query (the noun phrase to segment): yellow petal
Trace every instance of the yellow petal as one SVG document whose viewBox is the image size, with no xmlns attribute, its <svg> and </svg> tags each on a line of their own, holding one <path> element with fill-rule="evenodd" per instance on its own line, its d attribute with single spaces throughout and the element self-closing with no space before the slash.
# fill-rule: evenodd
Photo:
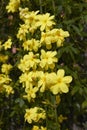
<svg viewBox="0 0 87 130">
<path fill-rule="evenodd" d="M 66 93 L 69 91 L 68 85 L 67 85 L 63 83 L 61 83 L 61 87 L 60 88 L 61 92 Z"/>
<path fill-rule="evenodd" d="M 64 78 L 65 71 L 63 69 L 59 69 L 57 72 L 57 76 L 62 78 L 63 76 Z"/>
<path fill-rule="evenodd" d="M 59 93 L 60 91 L 60 87 L 59 89 L 58 85 L 53 85 L 55 86 L 50 87 L 51 92 L 55 95 Z"/>
<path fill-rule="evenodd" d="M 46 80 L 46 84 L 49 86 L 53 85 L 57 82 L 57 78 L 56 73 L 53 72 L 53 73 L 48 74 Z"/>
<path fill-rule="evenodd" d="M 64 84 L 65 83 L 69 83 L 72 82 L 72 77 L 70 76 L 65 76 L 63 79 Z"/>
</svg>

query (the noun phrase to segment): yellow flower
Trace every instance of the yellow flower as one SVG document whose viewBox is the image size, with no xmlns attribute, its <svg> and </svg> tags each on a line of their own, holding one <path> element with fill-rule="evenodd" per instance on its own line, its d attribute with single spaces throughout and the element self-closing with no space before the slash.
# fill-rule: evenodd
<svg viewBox="0 0 87 130">
<path fill-rule="evenodd" d="M 14 92 L 13 88 L 9 85 L 3 85 L 3 87 L 4 87 L 7 94 L 8 97 L 9 95 L 14 93 Z"/>
<path fill-rule="evenodd" d="M 13 93 L 13 90 L 9 84 L 11 80 L 8 76 L 9 75 L 0 74 L 0 92 L 2 92 L 5 88 L 6 93 L 7 91 L 7 96 L 11 93 Z"/>
<path fill-rule="evenodd" d="M 31 121 L 37 122 L 41 119 L 45 119 L 46 118 L 46 114 L 44 110 L 44 109 L 37 107 L 33 107 L 35 108 L 26 109 L 26 112 L 24 116 L 25 120 L 26 121 L 31 124 L 33 122 Z"/>
<path fill-rule="evenodd" d="M 41 33 L 41 37 L 40 42 L 44 44 L 46 44 L 46 48 L 49 49 L 53 48 L 52 47 L 52 44 L 55 43 L 57 44 L 57 47 L 63 46 L 64 39 L 65 37 L 69 37 L 69 35 L 68 31 L 64 31 L 61 29 L 55 29 L 57 28 L 50 30 L 51 31 L 43 32 Z"/>
<path fill-rule="evenodd" d="M 36 92 L 39 90 L 37 89 L 39 88 L 35 87 L 30 86 L 29 88 L 25 88 L 25 92 L 28 94 L 23 96 L 25 98 L 30 102 L 33 97 L 33 99 L 36 98 Z"/>
<path fill-rule="evenodd" d="M 0 84 L 8 83 L 7 84 L 12 80 L 7 76 L 9 75 L 0 74 Z"/>
<path fill-rule="evenodd" d="M 61 123 L 65 120 L 67 120 L 67 117 L 64 117 L 61 113 L 60 116 L 58 118 L 59 123 Z"/>
<path fill-rule="evenodd" d="M 3 63 L 7 61 L 8 60 L 8 56 L 6 55 L 0 54 L 0 62 L 4 62 Z"/>
<path fill-rule="evenodd" d="M 33 68 L 35 70 L 37 66 L 40 61 L 38 58 L 39 54 L 34 54 L 33 52 L 29 52 L 29 54 L 24 55 L 23 59 L 20 60 L 20 64 L 18 66 L 19 69 L 24 72 L 30 70 L 30 68 Z"/>
<path fill-rule="evenodd" d="M 54 72 L 50 72 L 52 73 L 48 73 L 47 76 L 46 81 L 47 87 L 49 90 L 50 86 L 51 86 L 55 84 L 56 82 L 56 73 Z"/>
<path fill-rule="evenodd" d="M 20 83 L 23 83 L 23 87 L 27 87 L 25 88 L 28 89 L 32 86 L 32 72 L 26 73 L 26 72 L 22 74 L 19 78 Z"/>
<path fill-rule="evenodd" d="M 24 19 L 22 18 L 24 20 L 25 24 L 31 25 L 30 26 L 33 26 L 33 25 L 36 26 L 36 25 L 33 24 L 36 24 L 37 21 L 37 15 L 39 11 L 37 11 L 35 12 L 35 11 L 32 11 L 30 12 L 27 9 L 26 10 L 23 9 L 23 11 L 22 11 L 23 13 L 20 14 L 22 16 L 25 16 Z M 27 14 L 26 11 L 27 11 Z M 25 13 L 23 14 L 23 13 Z M 23 11 L 24 11 L 24 12 Z"/>
<path fill-rule="evenodd" d="M 12 42 L 10 37 L 3 45 L 4 49 L 6 50 L 10 48 L 11 48 Z"/>
<path fill-rule="evenodd" d="M 26 24 L 29 26 L 29 32 L 34 33 L 34 32 L 37 28 L 38 27 L 37 24 L 37 15 L 39 11 L 35 11 L 37 12 L 33 11 L 29 12 L 28 9 L 29 8 L 23 8 L 25 9 L 19 8 L 20 13 L 20 17 L 25 23 Z"/>
<path fill-rule="evenodd" d="M 26 56 L 25 54 L 22 60 L 21 58 L 19 65 L 18 63 L 18 68 L 23 72 L 28 71 L 30 69 L 29 60 L 28 61 L 29 57 L 27 53 Z"/>
<path fill-rule="evenodd" d="M 30 14 L 26 16 L 28 17 L 25 18 L 27 18 L 25 22 L 26 23 L 32 26 L 32 24 L 33 26 L 35 22 L 36 24 L 37 18 L 37 14 L 40 12 L 38 11 L 32 11 L 28 13 Z"/>
<path fill-rule="evenodd" d="M 55 67 L 55 63 L 59 60 L 55 57 L 57 54 L 57 52 L 55 51 L 49 51 L 45 52 L 45 50 L 41 50 L 41 57 L 40 55 L 41 60 L 40 65 L 41 67 L 46 69 L 47 70 L 49 68 L 53 69 Z"/>
<path fill-rule="evenodd" d="M 20 7 L 19 9 L 20 13 L 19 11 L 20 19 L 21 19 L 25 22 L 28 17 L 29 13 L 29 9 L 26 7 L 27 8 L 22 8 Z"/>
<path fill-rule="evenodd" d="M 27 50 L 27 52 L 30 48 L 30 40 L 25 41 L 23 42 L 23 46 L 24 50 Z"/>
<path fill-rule="evenodd" d="M 40 26 L 40 30 L 42 31 L 46 30 L 47 31 L 51 29 L 54 24 L 55 24 L 53 20 L 54 18 L 54 16 L 50 16 L 50 13 L 45 13 L 47 14 L 39 15 L 38 16 L 37 26 Z"/>
<path fill-rule="evenodd" d="M 36 69 L 37 66 L 40 61 L 38 58 L 39 54 L 34 54 L 33 52 L 29 52 L 29 64 L 31 68 Z"/>
<path fill-rule="evenodd" d="M 30 51 L 35 50 L 33 51 L 37 52 L 39 47 L 40 47 L 40 43 L 39 40 L 33 39 L 33 38 L 30 40 L 28 40 L 23 43 L 23 46 L 24 50 Z"/>
<path fill-rule="evenodd" d="M 53 94 L 57 94 L 61 92 L 66 93 L 69 91 L 69 83 L 72 81 L 72 77 L 70 76 L 64 76 L 65 72 L 63 69 L 59 69 L 57 72 L 57 74 L 55 80 L 56 83 L 52 86 L 50 87 L 50 91 L 51 90 Z"/>
<path fill-rule="evenodd" d="M 20 3 L 20 0 L 10 0 L 10 1 L 6 7 L 8 13 L 11 12 L 13 13 L 16 12 L 19 7 Z"/>
<path fill-rule="evenodd" d="M 46 88 L 47 81 L 47 77 L 48 73 L 45 73 L 42 71 L 39 72 L 39 76 L 38 87 L 40 88 L 40 92 L 44 92 Z"/>
<path fill-rule="evenodd" d="M 49 49 L 51 49 L 52 45 L 51 47 L 52 39 L 51 31 L 45 33 L 43 32 L 41 33 L 41 37 L 40 41 L 42 44 L 46 44 L 46 48 Z"/>
<path fill-rule="evenodd" d="M 65 37 L 69 37 L 69 35 L 68 31 L 65 31 L 61 29 L 53 29 L 51 32 L 53 36 L 53 41 L 57 43 L 57 47 L 63 46 L 64 39 Z"/>
<path fill-rule="evenodd" d="M 34 125 L 32 129 L 33 130 L 40 130 L 39 127 Z"/>
<path fill-rule="evenodd" d="M 24 116 L 26 122 L 27 121 L 28 123 L 32 123 L 32 121 L 36 113 L 36 110 L 32 108 L 28 109 L 26 109 L 26 112 Z"/>
<path fill-rule="evenodd" d="M 1 72 L 7 74 L 8 74 L 11 69 L 12 69 L 12 65 L 10 64 L 3 64 L 1 67 Z"/>
<path fill-rule="evenodd" d="M 31 11 L 33 12 L 29 12 L 29 15 L 25 22 L 25 23 L 30 25 L 29 31 L 33 34 L 35 30 L 36 30 L 38 26 L 37 25 L 37 15 L 39 11 L 34 12 L 36 11 Z"/>
<path fill-rule="evenodd" d="M 38 58 L 39 54 L 34 54 L 33 52 L 29 52 L 28 56 L 29 66 L 31 68 L 36 69 L 37 66 L 40 61 Z"/>
<path fill-rule="evenodd" d="M 23 40 L 25 41 L 26 39 L 26 35 L 28 32 L 29 26 L 25 24 L 22 25 L 21 24 L 17 34 L 17 37 L 20 41 Z"/>
</svg>

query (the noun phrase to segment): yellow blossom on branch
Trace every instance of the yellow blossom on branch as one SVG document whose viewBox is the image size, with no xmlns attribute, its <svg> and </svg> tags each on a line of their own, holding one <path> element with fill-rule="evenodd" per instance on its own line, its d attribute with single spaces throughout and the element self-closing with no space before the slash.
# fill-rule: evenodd
<svg viewBox="0 0 87 130">
<path fill-rule="evenodd" d="M 8 55 L 6 55 L 0 54 L 0 62 L 1 62 L 5 63 L 8 59 Z"/>
<path fill-rule="evenodd" d="M 58 59 L 57 57 L 56 59 L 57 52 L 55 51 L 50 51 L 44 52 L 46 51 L 42 49 L 41 52 L 41 54 L 40 59 L 41 57 L 40 65 L 41 67 L 46 69 L 47 70 L 49 68 L 53 69 L 55 67 L 55 63 L 57 63 Z"/>
<path fill-rule="evenodd" d="M 11 55 L 15 57 L 11 60 L 11 65 L 9 64 L 10 60 L 10 55 L 7 62 L 3 64 L 1 62 L 1 69 L 0 71 L 4 74 L 0 74 L 0 84 L 1 92 L 3 87 L 7 94 L 7 95 L 15 93 L 11 85 L 10 81 L 12 81 L 12 85 L 15 85 L 15 87 L 18 93 L 17 97 L 20 96 L 20 104 L 24 104 L 23 111 L 27 106 L 31 107 L 29 109 L 25 109 L 25 113 L 24 118 L 25 118 L 25 122 L 29 123 L 29 129 L 36 130 L 45 130 L 50 129 L 43 126 L 41 124 L 45 125 L 51 116 L 53 121 L 54 115 L 54 114 L 51 115 L 51 110 L 52 110 L 53 113 L 53 108 L 56 110 L 56 106 L 55 105 L 59 105 L 59 104 L 61 100 L 59 94 L 62 93 L 67 93 L 69 90 L 69 85 L 72 81 L 72 76 L 65 76 L 65 71 L 62 69 L 57 70 L 58 66 L 58 52 L 59 47 L 63 46 L 63 43 L 66 37 L 69 37 L 69 33 L 60 28 L 52 28 L 55 24 L 54 19 L 54 15 L 52 16 L 48 13 L 44 14 L 40 14 L 39 11 L 30 11 L 27 5 L 27 8 L 24 8 L 26 1 L 22 7 L 22 2 L 26 0 L 10 0 L 6 8 L 8 12 L 14 13 L 15 12 L 19 9 L 19 15 L 21 23 L 19 23 L 19 26 L 18 31 L 16 35 L 17 39 L 16 40 L 18 41 L 13 43 L 12 51 L 10 51 L 14 53 Z M 7 50 L 5 53 L 9 55 L 10 50 L 12 43 L 11 38 L 9 38 L 4 44 L 0 44 L 1 49 Z M 43 108 L 42 104 L 46 105 L 43 107 L 47 110 L 51 107 L 47 106 L 50 105 L 54 107 L 47 112 L 47 118 L 46 123 L 44 121 L 42 124 L 42 120 L 46 118 L 46 112 Z M 65 119 L 61 114 L 58 119 L 60 123 Z M 11 66 L 12 63 L 13 67 L 19 72 L 13 70 L 11 72 L 10 70 L 12 66 Z M 55 96 L 52 95 L 56 95 L 55 102 L 55 104 L 51 101 L 55 99 L 51 98 Z M 17 77 L 14 72 L 13 75 L 11 74 L 13 71 L 17 73 Z M 58 116 L 56 112 L 55 110 L 56 118 L 57 120 Z M 26 102 L 22 101 L 25 99 L 29 100 Z M 12 80 L 8 77 L 12 76 Z M 15 48 L 19 50 L 18 51 L 14 50 Z M 24 102 L 25 103 L 21 103 L 21 101 Z M 27 2 L 31 3 L 30 1 Z"/>
<path fill-rule="evenodd" d="M 51 31 L 51 32 L 53 36 L 53 42 L 56 42 L 57 46 L 58 47 L 63 46 L 64 38 L 69 37 L 69 32 L 68 31 L 64 31 L 64 30 L 60 28 L 61 29 L 56 29 L 56 28 Z"/>
<path fill-rule="evenodd" d="M 57 74 L 55 80 L 55 84 L 50 87 L 50 91 L 51 90 L 53 94 L 57 94 L 62 92 L 63 93 L 67 93 L 69 90 L 69 83 L 71 83 L 72 79 L 72 77 L 70 76 L 63 76 L 65 75 L 65 71 L 63 69 L 59 69 L 57 72 Z"/>
<path fill-rule="evenodd" d="M 38 52 L 37 54 L 32 53 L 34 52 L 29 52 L 29 54 L 24 55 L 23 59 L 20 60 L 20 64 L 18 66 L 19 69 L 24 72 L 30 70 L 30 68 L 33 68 L 35 70 L 36 69 L 38 64 L 39 64 L 40 60 L 38 57 L 39 56 Z"/>
<path fill-rule="evenodd" d="M 43 32 L 41 33 L 41 37 L 40 41 L 42 45 L 46 44 L 46 48 L 49 49 L 53 48 L 52 47 L 51 43 L 52 45 L 53 36 L 51 35 L 51 31 L 50 31 L 46 32 L 47 33 Z"/>
<path fill-rule="evenodd" d="M 0 84 L 5 84 L 3 83 L 7 84 L 6 83 L 8 84 L 11 80 L 8 75 L 2 74 L 0 74 Z"/>
<path fill-rule="evenodd" d="M 40 41 L 32 38 L 31 40 L 24 41 L 23 46 L 24 50 L 31 51 L 35 51 L 36 53 L 41 46 Z"/>
<path fill-rule="evenodd" d="M 39 90 L 37 89 L 39 88 L 30 86 L 29 88 L 25 89 L 26 95 L 22 96 L 30 102 L 32 98 L 34 98 L 32 99 L 36 98 L 36 92 Z"/>
<path fill-rule="evenodd" d="M 1 72 L 7 74 L 8 74 L 11 69 L 12 69 L 12 65 L 10 64 L 3 64 L 1 67 Z"/>
<path fill-rule="evenodd" d="M 29 26 L 29 32 L 34 33 L 34 32 L 37 28 L 38 27 L 37 23 L 38 19 L 37 20 L 37 15 L 39 11 L 34 12 L 36 11 L 31 11 L 31 12 L 27 9 L 29 8 L 23 8 L 25 9 L 19 8 L 20 13 L 20 17 L 24 22 L 25 24 Z"/>
<path fill-rule="evenodd" d="M 26 7 L 27 8 L 23 8 L 19 7 L 19 13 L 20 19 L 21 19 L 25 22 L 28 17 L 29 13 L 29 9 Z"/>
<path fill-rule="evenodd" d="M 35 108 L 26 109 L 26 112 L 24 116 L 26 122 L 27 121 L 30 125 L 32 122 L 32 121 L 37 122 L 41 119 L 45 119 L 46 117 L 46 115 L 45 110 L 39 107 L 33 107 Z"/>
<path fill-rule="evenodd" d="M 23 40 L 25 41 L 26 39 L 26 34 L 28 33 L 29 25 L 23 24 L 22 25 L 21 24 L 17 34 L 17 37 L 20 41 Z"/>
<path fill-rule="evenodd" d="M 43 71 L 40 71 L 38 77 L 39 75 L 38 88 L 40 88 L 40 92 L 44 92 L 46 90 L 47 78 L 48 73 L 44 73 Z"/>
<path fill-rule="evenodd" d="M 12 81 L 9 77 L 9 76 L 4 74 L 0 74 L 0 92 L 3 92 L 5 89 L 7 96 L 11 93 L 13 94 L 14 92 L 11 86 L 10 85 L 11 80 Z"/>
<path fill-rule="evenodd" d="M 3 45 L 4 49 L 6 50 L 11 48 L 12 42 L 11 38 L 9 38 Z"/>
<path fill-rule="evenodd" d="M 23 84 L 23 88 L 24 86 L 27 90 L 28 89 L 32 86 L 32 72 L 28 72 L 28 74 L 26 71 L 25 73 L 21 73 L 23 74 L 19 77 L 19 82 Z"/>
<path fill-rule="evenodd" d="M 20 3 L 20 0 L 10 0 L 10 1 L 6 7 L 8 13 L 11 12 L 13 13 L 16 12 L 19 7 Z"/>
<path fill-rule="evenodd" d="M 38 15 L 37 27 L 38 26 L 40 26 L 40 30 L 43 31 L 45 30 L 48 31 L 52 28 L 53 25 L 55 25 L 55 22 L 52 20 L 54 20 L 54 16 L 50 16 L 50 13 L 45 13 L 47 14 Z"/>
<path fill-rule="evenodd" d="M 3 89 L 4 87 L 7 94 L 8 97 L 10 94 L 14 94 L 14 92 L 13 88 L 9 85 L 3 85 Z"/>
</svg>

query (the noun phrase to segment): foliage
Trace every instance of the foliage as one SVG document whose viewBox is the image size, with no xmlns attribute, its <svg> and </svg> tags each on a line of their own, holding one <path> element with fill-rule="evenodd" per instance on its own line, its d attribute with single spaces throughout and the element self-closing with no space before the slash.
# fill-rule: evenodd
<svg viewBox="0 0 87 130">
<path fill-rule="evenodd" d="M 0 78 L 0 109 L 1 113 L 0 118 L 0 130 L 10 130 L 19 129 L 26 130 L 30 129 L 45 130 L 60 130 L 71 129 L 74 123 L 81 126 L 85 127 L 85 123 L 87 119 L 87 64 L 86 60 L 87 38 L 87 0 L 60 0 L 56 1 L 52 0 L 44 0 L 46 1 L 38 0 L 12 0 L 17 3 L 13 4 L 10 8 L 6 6 L 9 5 L 9 0 L 1 0 L 0 7 L 0 41 Z M 60 86 L 60 78 L 63 82 L 66 77 L 68 78 L 66 82 Z M 48 20 L 48 25 L 44 24 L 43 19 Z M 29 10 L 25 9 L 25 12 L 23 9 L 27 7 Z M 64 72 L 69 76 L 64 76 Z M 40 9 L 40 13 L 36 11 Z M 69 88 L 69 83 L 72 82 Z M 53 19 L 55 15 L 55 20 Z"/>
</svg>

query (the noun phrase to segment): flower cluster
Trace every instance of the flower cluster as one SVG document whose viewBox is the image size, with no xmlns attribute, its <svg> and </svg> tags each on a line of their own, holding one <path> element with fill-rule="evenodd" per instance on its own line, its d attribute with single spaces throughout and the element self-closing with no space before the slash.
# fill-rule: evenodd
<svg viewBox="0 0 87 130">
<path fill-rule="evenodd" d="M 11 13 L 17 12 L 18 8 L 20 7 L 21 1 L 28 1 L 26 0 L 10 0 L 7 6 L 6 7 L 8 13 L 11 12 L 13 12 Z"/>
<path fill-rule="evenodd" d="M 63 69 L 59 69 L 57 72 L 57 74 L 53 72 L 50 73 L 41 71 L 32 71 L 23 73 L 20 77 L 20 83 L 24 84 L 23 85 L 24 88 L 25 86 L 25 92 L 28 94 L 23 97 L 26 97 L 28 100 L 29 102 L 32 98 L 36 98 L 36 95 L 37 91 L 44 92 L 47 90 L 51 91 L 52 93 L 56 95 L 56 94 L 61 93 L 67 93 L 69 90 L 69 84 L 72 80 L 72 77 L 70 76 L 64 76 L 65 71 Z"/>
<path fill-rule="evenodd" d="M 25 117 L 25 121 L 29 122 L 27 123 L 32 123 L 32 121 L 37 122 L 41 119 L 45 119 L 46 117 L 45 111 L 41 108 L 37 107 L 33 107 L 35 108 L 26 109 Z"/>
<path fill-rule="evenodd" d="M 13 88 L 10 85 L 12 81 L 12 80 L 9 76 L 10 71 L 14 66 L 18 67 L 16 68 L 20 73 L 18 79 L 17 79 L 19 83 L 19 86 L 22 86 L 23 92 L 22 97 L 23 99 L 27 99 L 29 104 L 36 101 L 39 96 L 39 94 L 44 94 L 45 92 L 49 92 L 54 95 L 57 95 L 61 93 L 67 93 L 69 90 L 69 85 L 72 81 L 72 77 L 70 76 L 65 76 L 65 70 L 63 69 L 58 69 L 57 65 L 59 60 L 58 55 L 58 49 L 63 46 L 63 43 L 66 37 L 69 37 L 69 33 L 60 28 L 55 28 L 54 15 L 52 16 L 48 13 L 44 14 L 40 14 L 39 11 L 31 11 L 30 12 L 28 8 L 23 8 L 19 5 L 21 5 L 21 0 L 10 0 L 10 1 L 6 7 L 8 13 L 10 12 L 15 13 L 13 12 L 19 11 L 19 16 L 22 21 L 19 25 L 18 31 L 16 35 L 18 47 L 19 47 L 17 51 L 16 51 L 16 47 L 14 47 L 12 40 L 12 38 L 10 38 L 6 41 L 4 43 L 0 42 L 0 50 L 11 51 L 12 51 L 12 53 L 17 55 L 18 51 L 18 56 L 14 59 L 13 64 L 13 66 L 7 62 L 9 58 L 3 55 L 4 59 L 4 61 L 3 62 L 1 54 L 0 56 L 0 61 L 2 62 L 1 67 L 0 82 L 0 86 L 4 87 L 8 95 L 11 93 L 13 94 L 14 92 Z M 30 124 L 34 122 L 39 122 L 39 120 L 47 118 L 46 117 L 46 113 L 44 109 L 44 108 L 39 107 L 35 107 L 40 105 L 36 104 L 34 105 L 26 109 L 24 117 L 26 121 Z M 46 130 L 46 127 L 34 125 L 32 129 L 33 130 Z M 60 100 L 60 98 L 58 102 L 59 104 Z M 20 54 L 22 55 L 20 57 L 19 54 Z"/>
<path fill-rule="evenodd" d="M 8 55 L 0 54 L 0 58 L 1 68 L 0 72 L 1 70 L 0 77 L 0 92 L 5 91 L 7 96 L 9 96 L 9 95 L 14 93 L 14 91 L 11 84 L 12 80 L 9 75 L 11 68 L 12 70 L 12 65 L 9 63 L 7 63 L 8 59 Z M 5 43 L 0 42 L 0 49 L 1 51 L 5 51 L 11 48 L 12 42 L 11 38 L 8 39 L 8 40 L 4 42 Z"/>
<path fill-rule="evenodd" d="M 6 6 L 6 9 L 8 10 L 8 14 L 10 12 L 16 12 L 20 4 L 20 0 L 10 0 L 9 4 Z"/>
<path fill-rule="evenodd" d="M 7 94 L 8 97 L 10 93 L 11 94 L 12 93 L 13 95 L 14 91 L 13 88 L 11 86 L 11 80 L 8 75 L 2 74 L 0 74 L 0 92 L 4 91 L 4 89 Z"/>
<path fill-rule="evenodd" d="M 40 89 L 40 92 L 45 92 L 45 90 L 49 90 L 54 94 L 63 93 L 67 93 L 69 90 L 68 85 L 69 87 L 69 83 L 72 81 L 72 77 L 70 76 L 65 76 L 64 78 L 64 73 L 65 73 L 63 69 L 59 70 L 55 70 L 57 71 L 57 75 L 54 71 L 54 69 L 56 65 L 58 62 L 57 52 L 56 50 L 52 51 L 52 46 L 54 46 L 58 47 L 63 46 L 63 44 L 64 38 L 69 36 L 69 34 L 67 31 L 63 31 L 62 29 L 53 28 L 54 23 L 55 24 L 53 20 L 54 18 L 54 16 L 50 16 L 50 14 L 48 13 L 42 15 L 37 13 L 39 13 L 39 11 L 34 12 L 34 11 L 29 12 L 28 8 L 19 8 L 19 11 L 20 17 L 24 22 L 24 24 L 20 25 L 20 27 L 18 31 L 17 37 L 21 42 L 22 40 L 22 45 L 23 49 L 27 51 L 27 54 L 24 55 L 22 59 L 20 59 L 20 63 L 19 63 L 18 67 L 23 73 L 20 77 L 20 83 L 23 83 L 24 88 L 25 86 L 25 92 L 28 94 L 23 96 L 28 99 L 29 102 L 32 98 L 36 98 L 36 94 Z M 42 34 L 39 37 L 35 39 L 35 35 L 36 37 L 38 36 L 33 33 L 36 31 Z M 29 35 L 29 37 L 26 36 Z"/>
<path fill-rule="evenodd" d="M 2 41 L 0 44 L 0 49 L 3 50 L 1 49 L 7 50 L 11 48 L 12 42 L 11 38 L 10 38 L 2 44 Z"/>
</svg>

